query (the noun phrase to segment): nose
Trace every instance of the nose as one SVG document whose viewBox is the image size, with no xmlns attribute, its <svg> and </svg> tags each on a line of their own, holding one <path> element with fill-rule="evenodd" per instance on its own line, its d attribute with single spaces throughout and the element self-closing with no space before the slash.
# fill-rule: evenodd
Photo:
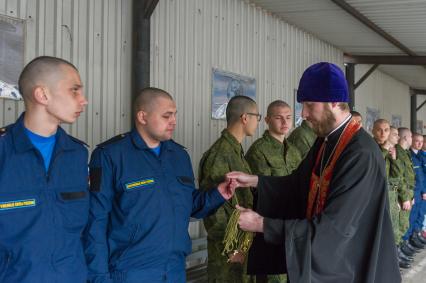
<svg viewBox="0 0 426 283">
<path fill-rule="evenodd" d="M 172 114 L 170 124 L 175 125 L 176 125 L 176 121 L 177 119 L 176 115 L 177 114 L 173 115 Z"/>
<path fill-rule="evenodd" d="M 84 106 L 88 104 L 88 102 L 86 98 L 82 93 L 81 95 L 81 99 L 80 103 L 83 107 Z"/>
</svg>

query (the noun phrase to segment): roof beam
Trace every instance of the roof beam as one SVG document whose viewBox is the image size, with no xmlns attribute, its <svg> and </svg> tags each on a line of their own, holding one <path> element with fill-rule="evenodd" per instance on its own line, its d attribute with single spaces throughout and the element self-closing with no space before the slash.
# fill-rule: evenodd
<svg viewBox="0 0 426 283">
<path fill-rule="evenodd" d="M 410 88 L 410 92 L 413 96 L 413 94 L 417 94 L 426 95 L 426 89 L 422 89 Z"/>
<path fill-rule="evenodd" d="M 363 77 L 360 78 L 358 82 L 354 84 L 354 90 L 360 86 L 374 71 L 379 65 L 378 64 L 374 64 L 363 76 Z"/>
<path fill-rule="evenodd" d="M 391 65 L 426 65 L 426 56 L 363 56 L 351 55 L 345 54 L 344 59 L 344 63 L 365 64 L 370 64 Z"/>
<path fill-rule="evenodd" d="M 392 36 L 386 32 L 357 10 L 346 2 L 347 1 L 341 0 L 330 0 L 333 2 L 365 25 L 384 38 L 398 48 L 407 54 L 411 56 L 417 56 L 417 54 L 404 45 Z"/>
</svg>

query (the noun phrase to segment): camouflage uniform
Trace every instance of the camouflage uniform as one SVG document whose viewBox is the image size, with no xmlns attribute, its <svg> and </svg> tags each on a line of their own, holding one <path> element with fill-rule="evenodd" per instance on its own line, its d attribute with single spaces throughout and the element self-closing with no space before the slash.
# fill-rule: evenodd
<svg viewBox="0 0 426 283">
<path fill-rule="evenodd" d="M 402 186 L 398 194 L 399 201 L 401 204 L 406 201 L 411 201 L 413 197 L 413 192 L 415 185 L 415 175 L 411 158 L 410 153 L 402 148 L 398 143 L 396 146 L 397 158 L 401 161 L 403 169 L 403 177 Z M 408 229 L 409 225 L 409 219 L 410 211 L 405 211 L 401 210 L 399 216 L 400 231 L 401 235 L 404 235 Z"/>
<path fill-rule="evenodd" d="M 389 208 L 392 224 L 393 231 L 396 244 L 400 242 L 402 235 L 399 228 L 399 216 L 400 210 L 398 200 L 398 188 L 401 187 L 402 181 L 403 172 L 402 163 L 398 160 L 394 160 L 386 149 L 380 147 L 384 158 L 386 163 L 386 173 L 388 186 Z"/>
<path fill-rule="evenodd" d="M 204 224 L 208 234 L 208 282 L 233 283 L 251 282 L 250 277 L 246 275 L 245 265 L 227 262 L 227 257 L 222 255 L 224 247 L 222 242 L 225 234 L 225 230 L 231 214 L 237 203 L 244 207 L 252 208 L 253 202 L 253 197 L 250 189 L 241 188 L 237 190 L 233 198 L 218 209 L 216 213 L 204 219 Z M 200 189 L 207 190 L 216 187 L 219 183 L 223 181 L 225 174 L 231 171 L 240 171 L 251 174 L 250 168 L 244 157 L 244 153 L 241 145 L 229 131 L 225 129 L 222 133 L 221 137 L 214 143 L 208 151 L 204 153 L 200 162 L 199 175 L 199 183 Z"/>
<path fill-rule="evenodd" d="M 294 129 L 290 135 L 287 140 L 297 147 L 301 154 L 303 159 L 305 158 L 310 149 L 314 143 L 317 137 L 313 130 L 308 126 L 306 121 L 304 120 L 300 126 Z"/>
<path fill-rule="evenodd" d="M 286 140 L 282 143 L 270 135 L 269 131 L 265 131 L 262 137 L 254 142 L 246 154 L 246 159 L 249 164 L 253 174 L 268 176 L 285 176 L 290 174 L 293 170 L 297 168 L 301 161 L 302 157 L 298 149 L 292 144 Z M 285 273 L 280 275 L 267 275 L 268 283 L 283 283 L 287 281 Z M 256 248 L 256 237 L 252 248 Z M 268 260 L 266 259 L 255 259 L 258 260 Z M 261 248 L 262 244 L 257 247 Z"/>
</svg>

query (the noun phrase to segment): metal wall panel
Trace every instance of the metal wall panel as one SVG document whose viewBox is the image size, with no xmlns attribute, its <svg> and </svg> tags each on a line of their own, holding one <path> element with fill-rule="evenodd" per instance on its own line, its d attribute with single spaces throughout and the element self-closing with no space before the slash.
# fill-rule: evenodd
<svg viewBox="0 0 426 283">
<path fill-rule="evenodd" d="M 102 141 L 130 128 L 131 80 L 131 16 L 132 0 L 127 0 L 0 0 L 0 14 L 25 20 L 26 24 L 25 53 L 25 63 L 37 56 L 44 55 L 56 56 L 71 61 L 79 69 L 85 92 L 89 102 L 85 112 L 74 125 L 64 125 L 65 129 L 73 135 L 85 141 L 92 147 Z M 23 110 L 23 103 L 0 99 L 0 125 L 6 125 L 15 121 Z"/>
<path fill-rule="evenodd" d="M 378 70 L 375 70 L 355 91 L 355 109 L 364 117 L 366 117 L 366 107 L 374 108 L 380 110 L 381 118 L 391 121 L 392 115 L 400 115 L 402 118 L 402 126 L 410 127 L 410 101 L 409 86 Z M 357 81 L 367 72 L 371 65 L 357 65 L 355 68 L 355 81 Z"/>
<path fill-rule="evenodd" d="M 197 171 L 201 156 L 219 136 L 226 125 L 225 121 L 211 120 L 211 85 L 212 67 L 256 78 L 256 98 L 261 113 L 265 114 L 267 105 L 275 99 L 282 99 L 292 105 L 294 92 L 303 71 L 310 64 L 321 61 L 330 61 L 342 66 L 343 60 L 342 52 L 334 47 L 293 26 L 286 23 L 263 10 L 239 0 L 160 0 L 153 14 L 151 20 L 151 85 L 168 90 L 175 98 L 178 110 L 178 121 L 174 139 L 187 147 L 193 162 L 194 170 Z M 244 147 L 246 148 L 263 133 L 265 126 L 262 121 L 255 137 L 245 139 Z"/>
</svg>

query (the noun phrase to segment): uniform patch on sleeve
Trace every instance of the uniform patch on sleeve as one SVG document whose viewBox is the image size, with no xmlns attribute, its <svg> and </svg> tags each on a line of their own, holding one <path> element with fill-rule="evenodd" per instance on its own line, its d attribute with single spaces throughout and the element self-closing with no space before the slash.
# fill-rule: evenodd
<svg viewBox="0 0 426 283">
<path fill-rule="evenodd" d="M 89 179 L 90 183 L 90 191 L 93 192 L 100 192 L 101 181 L 102 175 L 102 168 L 98 167 L 100 168 L 90 168 L 90 175 Z"/>
<path fill-rule="evenodd" d="M 138 188 L 144 187 L 146 186 L 155 184 L 155 182 L 154 178 L 146 178 L 148 179 L 144 179 L 128 183 L 125 184 L 126 191 L 127 190 L 132 190 Z"/>
<path fill-rule="evenodd" d="M 4 202 L 0 202 L 0 211 L 9 210 L 15 209 L 28 207 L 32 207 L 36 206 L 36 199 L 26 199 L 24 200 L 16 200 Z"/>
</svg>

